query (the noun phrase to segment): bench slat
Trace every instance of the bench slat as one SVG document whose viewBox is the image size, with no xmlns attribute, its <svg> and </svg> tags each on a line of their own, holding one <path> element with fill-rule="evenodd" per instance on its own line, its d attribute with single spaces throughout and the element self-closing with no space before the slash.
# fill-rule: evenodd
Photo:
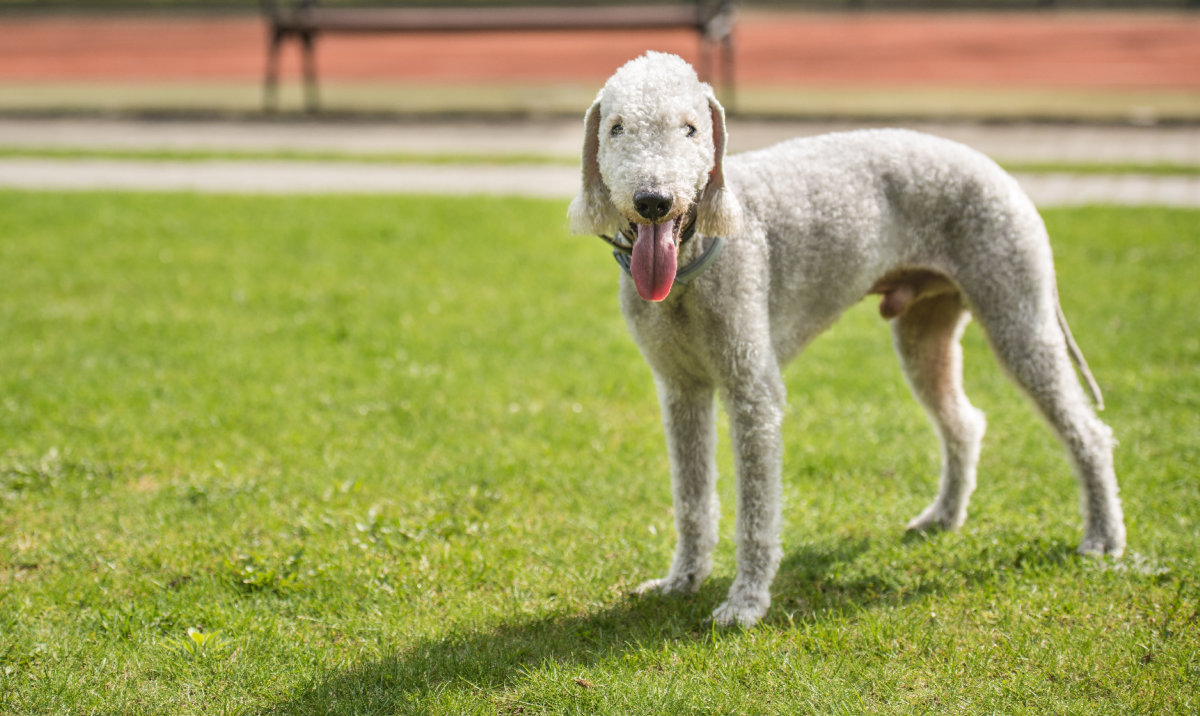
<svg viewBox="0 0 1200 716">
<path fill-rule="evenodd" d="M 281 15 L 276 21 L 276 27 L 285 31 L 332 31 L 345 33 L 539 30 L 704 28 L 705 19 L 696 7 L 676 6 L 615 6 L 599 8 L 579 7 L 511 8 L 314 8 Z"/>
</svg>

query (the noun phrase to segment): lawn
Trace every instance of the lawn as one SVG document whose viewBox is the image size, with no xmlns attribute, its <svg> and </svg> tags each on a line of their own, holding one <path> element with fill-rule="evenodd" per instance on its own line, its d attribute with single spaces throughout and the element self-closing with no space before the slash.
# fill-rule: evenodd
<svg viewBox="0 0 1200 716">
<path fill-rule="evenodd" d="M 402 164 L 501 166 L 524 165 L 578 165 L 578 157 L 552 154 L 514 153 L 439 153 L 411 152 L 407 153 L 282 150 L 257 150 L 227 151 L 203 149 L 162 149 L 92 148 L 37 146 L 0 146 L 0 159 L 45 159 L 54 160 L 109 159 L 143 161 L 205 162 L 258 160 L 319 162 L 324 161 L 398 165 Z M 1003 161 L 1002 166 L 1011 173 L 1034 174 L 1116 175 L 1137 174 L 1152 176 L 1200 176 L 1200 163 L 1151 161 L 1135 162 Z"/>
<path fill-rule="evenodd" d="M 630 598 L 627 590 L 666 569 L 674 542 L 666 459 L 652 383 L 615 307 L 616 267 L 601 241 L 565 236 L 563 202 L 409 197 L 232 197 L 161 194 L 0 192 L 0 712 L 7 713 L 1003 713 L 1194 713 L 1200 706 L 1200 311 L 1200 211 L 1096 208 L 1048 211 L 1066 314 L 1105 392 L 1129 530 L 1128 556 L 1118 562 L 1077 558 L 1077 492 L 1064 453 L 990 358 L 977 326 L 965 336 L 968 393 L 990 417 L 972 515 L 961 532 L 907 539 L 901 528 L 936 492 L 937 442 L 904 384 L 872 301 L 857 307 L 786 371 L 791 405 L 786 424 L 784 558 L 768 617 L 754 630 L 714 630 L 704 622 L 733 578 L 731 461 L 722 443 L 723 538 L 713 579 L 691 599 Z"/>
</svg>

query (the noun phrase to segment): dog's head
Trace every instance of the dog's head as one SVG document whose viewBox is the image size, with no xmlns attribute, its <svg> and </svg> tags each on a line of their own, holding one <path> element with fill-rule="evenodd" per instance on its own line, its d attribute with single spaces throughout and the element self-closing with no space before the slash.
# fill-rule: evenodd
<svg viewBox="0 0 1200 716">
<path fill-rule="evenodd" d="M 693 221 L 699 233 L 726 236 L 739 232 L 741 217 L 740 204 L 725 185 L 723 170 L 726 140 L 724 112 L 710 86 L 700 81 L 691 66 L 675 55 L 651 52 L 624 65 L 607 82 L 585 115 L 585 136 L 582 157 L 582 189 L 567 211 L 571 230 L 575 234 L 612 234 L 622 229 L 635 238 L 631 269 L 638 292 L 646 300 L 660 301 L 668 295 L 677 270 L 677 255 L 681 232 Z"/>
</svg>

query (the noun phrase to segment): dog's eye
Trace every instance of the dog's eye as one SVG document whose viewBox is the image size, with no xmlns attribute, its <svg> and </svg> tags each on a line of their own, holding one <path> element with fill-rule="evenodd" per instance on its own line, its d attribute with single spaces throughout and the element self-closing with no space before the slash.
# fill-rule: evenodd
<svg viewBox="0 0 1200 716">
<path fill-rule="evenodd" d="M 696 136 L 697 130 L 695 126 L 690 124 L 688 124 L 684 127 L 687 138 L 692 138 Z"/>
<path fill-rule="evenodd" d="M 623 125 L 618 123 L 613 125 L 610 130 L 610 136 L 616 137 L 623 134 L 624 130 Z"/>
</svg>

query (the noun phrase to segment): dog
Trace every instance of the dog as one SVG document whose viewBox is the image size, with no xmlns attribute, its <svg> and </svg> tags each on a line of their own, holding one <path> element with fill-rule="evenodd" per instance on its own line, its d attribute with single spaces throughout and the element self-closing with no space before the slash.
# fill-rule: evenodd
<svg viewBox="0 0 1200 716">
<path fill-rule="evenodd" d="M 770 587 L 781 558 L 781 425 L 786 394 L 779 370 L 847 309 L 869 295 L 881 295 L 880 313 L 891 325 L 893 344 L 913 394 L 926 409 L 941 443 L 942 464 L 938 497 L 906 526 L 909 530 L 954 529 L 964 523 L 986 421 L 962 391 L 960 337 L 971 315 L 980 322 L 1001 365 L 1041 412 L 1068 450 L 1080 483 L 1085 528 L 1080 553 L 1120 555 L 1126 534 L 1113 466 L 1111 430 L 1095 415 L 1079 377 L 1102 408 L 1100 391 L 1069 330 L 1059 303 L 1049 238 L 1037 210 L 1012 177 L 987 157 L 961 144 L 906 130 L 862 130 L 792 140 L 764 149 L 727 157 L 724 109 L 688 63 L 674 55 L 650 52 L 617 69 L 585 114 L 581 190 L 567 209 L 571 233 L 605 236 L 621 264 L 619 299 L 629 329 L 654 375 L 670 457 L 677 545 L 667 576 L 641 584 L 637 592 L 690 593 L 710 574 L 717 531 L 715 398 L 718 392 L 728 413 L 737 475 L 737 576 L 712 618 L 718 625 L 754 625 L 770 606 Z"/>
</svg>

